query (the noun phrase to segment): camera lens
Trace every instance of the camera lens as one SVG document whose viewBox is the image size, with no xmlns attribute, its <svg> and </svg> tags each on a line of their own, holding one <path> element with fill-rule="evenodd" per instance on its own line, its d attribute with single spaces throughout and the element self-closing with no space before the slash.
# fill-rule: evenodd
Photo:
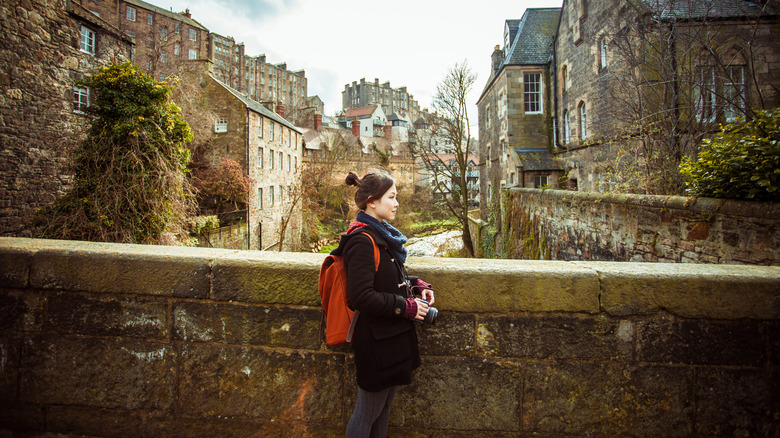
<svg viewBox="0 0 780 438">
<path fill-rule="evenodd" d="M 425 316 L 423 322 L 429 324 L 435 324 L 437 318 L 438 312 L 438 310 L 434 307 L 429 307 L 428 312 Z"/>
</svg>

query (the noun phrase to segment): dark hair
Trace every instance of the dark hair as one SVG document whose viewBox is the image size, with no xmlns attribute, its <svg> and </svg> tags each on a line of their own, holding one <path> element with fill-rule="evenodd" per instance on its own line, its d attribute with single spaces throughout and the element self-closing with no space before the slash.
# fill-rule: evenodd
<svg viewBox="0 0 780 438">
<path fill-rule="evenodd" d="M 368 203 L 380 199 L 393 186 L 394 182 L 393 178 L 386 172 L 378 170 L 372 170 L 361 178 L 354 172 L 349 172 L 345 179 L 345 183 L 349 186 L 357 186 L 355 197 L 355 202 L 359 210 L 365 210 Z"/>
</svg>

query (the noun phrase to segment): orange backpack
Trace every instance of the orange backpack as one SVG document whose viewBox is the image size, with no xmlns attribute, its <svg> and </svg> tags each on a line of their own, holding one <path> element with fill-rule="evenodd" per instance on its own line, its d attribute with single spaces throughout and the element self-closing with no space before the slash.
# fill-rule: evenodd
<svg viewBox="0 0 780 438">
<path fill-rule="evenodd" d="M 352 334 L 359 312 L 354 312 L 349 308 L 347 275 L 342 256 L 329 254 L 322 263 L 319 276 L 319 289 L 323 310 L 323 315 L 326 321 L 326 344 L 333 346 L 340 345 L 351 342 Z M 378 271 L 380 257 L 379 250 L 372 236 L 367 233 L 361 232 L 370 238 L 374 251 L 375 270 Z"/>
</svg>

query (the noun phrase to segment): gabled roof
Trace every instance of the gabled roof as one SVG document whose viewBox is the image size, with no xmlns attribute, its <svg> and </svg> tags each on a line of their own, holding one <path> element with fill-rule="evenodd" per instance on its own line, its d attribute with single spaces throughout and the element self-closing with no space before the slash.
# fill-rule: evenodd
<svg viewBox="0 0 780 438">
<path fill-rule="evenodd" d="M 224 88 L 240 100 L 248 108 L 255 112 L 273 120 L 301 134 L 301 131 L 290 122 L 285 119 L 258 102 L 249 98 L 240 92 L 212 77 L 215 82 Z"/>
<path fill-rule="evenodd" d="M 368 117 L 372 115 L 376 109 L 378 105 L 372 105 L 364 107 L 354 108 L 349 109 L 343 113 L 342 117 L 349 119 L 357 116 L 359 118 Z"/>
<path fill-rule="evenodd" d="M 690 20 L 757 17 L 761 15 L 778 15 L 778 9 L 771 1 L 762 6 L 760 0 L 715 0 L 683 1 L 655 0 L 640 0 L 641 5 L 649 12 L 663 20 Z"/>
<path fill-rule="evenodd" d="M 527 9 L 519 23 L 517 33 L 513 41 L 509 54 L 506 58 L 504 65 L 535 65 L 547 63 L 553 48 L 553 36 L 555 35 L 560 14 L 561 8 L 539 8 L 537 9 Z"/>
</svg>

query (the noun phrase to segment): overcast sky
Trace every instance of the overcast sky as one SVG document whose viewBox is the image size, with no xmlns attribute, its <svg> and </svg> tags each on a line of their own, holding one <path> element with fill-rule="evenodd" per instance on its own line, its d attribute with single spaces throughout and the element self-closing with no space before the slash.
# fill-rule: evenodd
<svg viewBox="0 0 780 438">
<path fill-rule="evenodd" d="M 367 82 L 378 78 L 381 84 L 389 80 L 392 88 L 405 86 L 423 108 L 430 108 L 437 85 L 452 66 L 465 60 L 477 76 L 469 101 L 469 117 L 475 127 L 477 119 L 476 102 L 489 77 L 490 59 L 495 44 L 502 45 L 504 23 L 506 19 L 520 19 L 526 8 L 560 7 L 562 0 L 481 0 L 476 2 L 452 0 L 405 0 L 383 1 L 337 0 L 146 0 L 157 6 L 178 12 L 189 8 L 193 18 L 213 32 L 234 38 L 237 43 L 244 42 L 249 56 L 267 54 L 267 62 L 275 64 L 286 62 L 288 70 L 305 70 L 308 81 L 308 95 L 319 95 L 324 102 L 326 115 L 332 115 L 341 109 L 341 99 L 345 84 L 365 78 Z"/>
</svg>

